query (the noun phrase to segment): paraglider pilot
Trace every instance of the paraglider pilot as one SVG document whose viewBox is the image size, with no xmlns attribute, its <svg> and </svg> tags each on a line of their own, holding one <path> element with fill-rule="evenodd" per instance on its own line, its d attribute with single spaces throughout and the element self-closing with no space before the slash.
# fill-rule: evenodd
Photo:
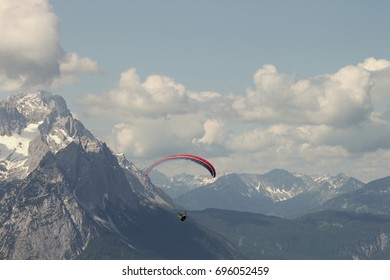
<svg viewBox="0 0 390 280">
<path fill-rule="evenodd" d="M 178 214 L 178 218 L 183 222 L 186 218 L 186 212 L 179 212 Z"/>
</svg>

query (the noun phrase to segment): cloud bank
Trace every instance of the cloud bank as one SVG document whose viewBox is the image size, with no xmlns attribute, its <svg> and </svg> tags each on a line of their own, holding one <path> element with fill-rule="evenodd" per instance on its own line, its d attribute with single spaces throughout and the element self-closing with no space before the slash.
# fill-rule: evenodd
<svg viewBox="0 0 390 280">
<path fill-rule="evenodd" d="M 279 72 L 276 65 L 265 64 L 254 73 L 252 82 L 244 92 L 227 95 L 212 91 L 196 92 L 189 89 L 171 77 L 160 75 L 151 75 L 141 80 L 135 68 L 130 68 L 121 74 L 115 87 L 105 92 L 84 94 L 78 101 L 84 114 L 111 120 L 116 124 L 104 135 L 99 135 L 118 152 L 124 152 L 134 161 L 150 162 L 166 154 L 180 152 L 200 154 L 213 161 L 219 171 L 252 172 L 264 172 L 276 167 L 309 173 L 329 173 L 343 171 L 362 179 L 374 178 L 388 175 L 387 167 L 390 157 L 390 60 L 369 57 L 356 65 L 347 65 L 335 72 L 304 79 L 297 79 L 291 75 Z M 40 88 L 54 89 L 75 82 L 80 75 L 99 73 L 99 67 L 96 61 L 73 52 L 68 52 L 61 47 L 59 36 L 59 22 L 50 5 L 48 0 L 1 0 L 0 5 L 0 91 L 7 91 Z"/>
<path fill-rule="evenodd" d="M 291 170 L 318 173 L 344 171 L 363 179 L 360 171 L 367 161 L 365 178 L 375 178 L 374 170 L 384 170 L 380 166 L 389 159 L 390 138 L 390 61 L 371 57 L 356 65 L 348 65 L 340 69 L 335 73 L 297 80 L 293 76 L 278 72 L 275 65 L 263 65 L 253 76 L 253 84 L 248 86 L 245 94 L 224 95 L 214 92 L 192 92 L 172 78 L 158 75 L 151 75 L 142 82 L 133 67 L 121 74 L 117 87 L 101 94 L 87 94 L 78 101 L 85 109 L 84 113 L 88 115 L 110 117 L 118 123 L 106 138 L 117 151 L 124 152 L 134 159 L 153 159 L 172 152 L 194 152 L 211 157 L 221 170 L 232 170 L 242 172 L 262 172 L 277 167 Z"/>
<path fill-rule="evenodd" d="M 0 90 L 5 91 L 36 87 L 55 88 L 75 81 L 76 77 L 81 74 L 94 74 L 99 71 L 97 62 L 85 57 L 81 57 L 74 53 L 68 53 L 62 49 L 59 41 L 58 22 L 56 15 L 52 12 L 51 7 L 47 0 L 22 0 L 18 1 L 8 0 L 2 0 L 0 3 Z"/>
</svg>

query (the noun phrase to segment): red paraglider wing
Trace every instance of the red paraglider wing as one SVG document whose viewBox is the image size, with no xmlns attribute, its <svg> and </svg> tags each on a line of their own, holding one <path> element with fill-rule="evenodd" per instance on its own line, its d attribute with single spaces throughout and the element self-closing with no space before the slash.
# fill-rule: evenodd
<svg viewBox="0 0 390 280">
<path fill-rule="evenodd" d="M 184 159 L 193 161 L 198 164 L 202 166 L 208 170 L 212 176 L 212 177 L 216 177 L 216 172 L 214 166 L 209 162 L 203 158 L 195 155 L 187 154 L 176 154 L 168 156 L 162 158 L 158 160 L 149 167 L 146 171 L 146 176 L 150 173 L 152 169 L 161 163 L 168 160 L 179 159 Z"/>
</svg>

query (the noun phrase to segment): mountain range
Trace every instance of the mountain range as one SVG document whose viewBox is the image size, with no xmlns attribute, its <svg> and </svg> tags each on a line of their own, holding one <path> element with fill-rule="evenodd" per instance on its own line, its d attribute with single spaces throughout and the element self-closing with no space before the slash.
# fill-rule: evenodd
<svg viewBox="0 0 390 280">
<path fill-rule="evenodd" d="M 369 213 L 385 215 L 390 215 L 390 176 L 383 178 L 372 181 L 355 191 L 343 194 L 336 197 L 328 201 L 321 206 L 322 211 L 323 210 L 331 209 L 335 210 L 352 211 L 360 213 Z"/>
<path fill-rule="evenodd" d="M 194 210 L 200 210 L 208 208 L 214 208 L 253 212 L 284 217 L 297 217 L 320 209 L 321 205 L 330 200 L 343 194 L 350 193 L 363 187 L 364 183 L 353 177 L 349 177 L 342 173 L 335 176 L 325 175 L 308 175 L 293 173 L 280 169 L 275 169 L 265 174 L 243 174 L 231 173 L 219 176 L 215 181 L 202 176 L 196 176 L 185 174 L 163 179 L 163 174 L 159 174 L 154 181 L 158 185 L 180 205 L 187 209 Z"/>
<path fill-rule="evenodd" d="M 171 178 L 157 172 L 148 177 L 122 154 L 116 154 L 70 113 L 63 98 L 44 91 L 17 94 L 0 101 L 0 259 L 386 259 L 390 258 L 390 219 L 388 203 L 390 199 L 390 181 L 388 177 L 365 184 L 357 179 L 341 174 L 334 176 L 310 176 L 276 169 L 264 174 L 225 174 L 213 179 L 207 177 L 182 174 Z M 188 216 L 185 222 L 180 222 L 176 213 L 184 208 L 188 210 Z"/>
</svg>

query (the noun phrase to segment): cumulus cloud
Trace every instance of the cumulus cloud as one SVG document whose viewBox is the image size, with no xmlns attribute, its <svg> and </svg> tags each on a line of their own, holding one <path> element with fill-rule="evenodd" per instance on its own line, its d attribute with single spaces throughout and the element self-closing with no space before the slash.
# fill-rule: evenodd
<svg viewBox="0 0 390 280">
<path fill-rule="evenodd" d="M 51 83 L 51 87 L 56 88 L 60 87 L 64 85 L 71 84 L 77 81 L 77 77 L 81 75 L 88 74 L 96 74 L 100 72 L 99 67 L 97 62 L 87 57 L 81 57 L 75 53 L 68 53 L 62 57 L 59 61 L 59 71 L 60 69 L 59 75 L 52 78 Z"/>
<path fill-rule="evenodd" d="M 272 140 L 272 134 L 268 133 L 261 128 L 257 128 L 252 130 L 237 134 L 232 134 L 226 143 L 230 150 L 237 152 L 254 152 L 268 148 L 272 145 L 273 141 Z"/>
<path fill-rule="evenodd" d="M 7 0 L 1 0 L 0 6 L 0 90 L 14 90 L 40 86 L 51 87 L 61 85 L 75 80 L 75 76 L 84 73 L 88 74 L 97 72 L 97 63 L 87 58 L 82 58 L 75 54 L 68 54 L 62 49 L 59 41 L 58 26 L 58 19 L 52 11 L 51 7 L 47 0 L 23 0 L 19 1 Z"/>
<path fill-rule="evenodd" d="M 158 157 L 163 154 L 176 153 L 194 152 L 195 148 L 189 149 L 188 145 L 195 134 L 201 133 L 202 129 L 202 124 L 192 115 L 181 115 L 174 118 L 164 118 L 154 119 L 136 118 L 125 123 L 119 123 L 115 125 L 106 139 L 115 150 L 117 152 L 124 152 L 132 158 L 139 158 Z"/>
<path fill-rule="evenodd" d="M 372 110 L 372 106 L 370 98 L 371 78 L 371 71 L 366 68 L 362 65 L 355 66 L 350 65 L 340 69 L 337 73 L 330 75 L 326 75 L 297 81 L 284 75 L 279 73 L 273 65 L 265 65 L 255 73 L 253 80 L 255 87 L 249 89 L 246 95 L 237 99 L 233 105 L 233 107 L 243 119 L 250 121 L 279 121 L 293 123 L 329 124 L 335 126 L 347 126 L 359 123 L 367 119 Z"/>
<path fill-rule="evenodd" d="M 204 130 L 204 134 L 201 138 L 197 139 L 193 139 L 192 143 L 208 144 L 208 145 L 212 144 L 217 140 L 222 138 L 223 130 L 223 126 L 224 126 L 223 122 L 216 119 L 207 119 L 203 125 Z"/>
<path fill-rule="evenodd" d="M 190 152 L 199 153 L 209 157 L 220 171 L 253 172 L 264 172 L 274 168 L 284 168 L 294 171 L 318 173 L 337 172 L 344 171 L 363 179 L 357 168 L 357 161 L 366 160 L 374 161 L 374 155 L 381 157 L 376 161 L 383 163 L 390 148 L 390 96 L 388 91 L 390 78 L 390 61 L 372 58 L 368 58 L 361 63 L 343 67 L 335 73 L 298 80 L 291 76 L 278 72 L 274 65 L 264 65 L 253 75 L 253 85 L 249 87 L 244 95 L 237 94 L 225 95 L 215 92 L 198 92 L 190 91 L 172 78 L 153 74 L 141 81 L 134 68 L 130 68 L 122 74 L 115 89 L 99 94 L 87 94 L 78 101 L 85 109 L 84 113 L 112 118 L 118 123 L 109 134 L 107 138 L 116 149 L 127 154 L 134 160 L 142 158 L 151 160 L 169 153 L 182 152 Z M 378 175 L 371 171 L 365 178 Z"/>
<path fill-rule="evenodd" d="M 144 116 L 156 118 L 163 117 L 174 114 L 189 113 L 191 110 L 185 90 L 184 86 L 176 82 L 171 78 L 165 76 L 153 75 L 149 76 L 144 82 L 141 82 L 135 68 L 131 68 L 122 73 L 120 79 L 116 88 L 102 95 L 88 94 L 79 100 L 79 104 L 88 106 L 87 113 L 93 115 L 98 115 L 108 111 L 114 110 L 118 113 L 124 116 Z"/>
</svg>

